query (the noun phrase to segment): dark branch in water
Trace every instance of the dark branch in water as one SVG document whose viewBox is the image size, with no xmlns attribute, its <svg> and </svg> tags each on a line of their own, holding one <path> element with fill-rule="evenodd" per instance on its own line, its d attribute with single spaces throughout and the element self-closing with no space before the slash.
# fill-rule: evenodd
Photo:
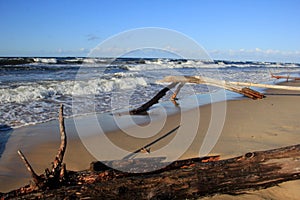
<svg viewBox="0 0 300 200">
<path fill-rule="evenodd" d="M 168 91 L 176 86 L 179 83 L 171 83 L 171 84 L 164 88 L 160 91 L 150 100 L 141 106 L 137 108 L 130 111 L 129 113 L 133 115 L 140 114 L 145 114 L 146 112 L 152 105 L 157 104 L 160 99 L 164 96 L 165 96 Z"/>
</svg>

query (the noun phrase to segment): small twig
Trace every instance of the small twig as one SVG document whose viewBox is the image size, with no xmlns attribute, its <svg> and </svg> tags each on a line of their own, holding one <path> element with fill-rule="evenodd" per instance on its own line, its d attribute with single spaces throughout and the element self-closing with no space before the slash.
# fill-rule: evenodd
<svg viewBox="0 0 300 200">
<path fill-rule="evenodd" d="M 178 126 L 162 136 L 148 144 L 140 148 L 126 156 L 121 160 L 131 159 L 130 158 L 138 153 L 139 153 L 145 149 L 146 149 L 154 144 L 168 136 L 177 130 L 180 126 L 180 125 Z"/>
<path fill-rule="evenodd" d="M 175 91 L 171 97 L 171 99 L 170 97 L 171 101 L 176 101 L 177 100 L 177 96 L 181 89 L 181 88 L 186 84 L 181 82 L 177 87 Z"/>
<path fill-rule="evenodd" d="M 35 172 L 28 161 L 24 155 L 21 150 L 19 150 L 17 151 L 20 157 L 23 161 L 27 169 L 30 173 L 32 177 L 35 184 L 38 185 L 39 181 L 39 177 Z"/>
</svg>

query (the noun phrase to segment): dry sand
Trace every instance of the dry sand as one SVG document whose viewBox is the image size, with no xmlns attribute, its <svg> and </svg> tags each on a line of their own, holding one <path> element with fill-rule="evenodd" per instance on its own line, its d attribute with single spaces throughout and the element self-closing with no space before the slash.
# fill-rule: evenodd
<svg viewBox="0 0 300 200">
<path fill-rule="evenodd" d="M 101 132 L 93 122 L 94 118 L 90 116 L 83 117 L 76 122 L 80 127 L 86 136 L 80 140 L 73 119 L 66 119 L 66 125 L 68 140 L 67 150 L 64 161 L 69 170 L 82 170 L 88 168 L 90 162 L 96 160 L 93 155 L 103 160 L 122 159 L 127 154 L 154 140 L 180 124 L 179 131 L 151 146 L 153 153 L 137 155 L 142 157 L 153 156 L 166 156 L 171 160 L 178 157 L 185 158 L 199 156 L 201 147 L 208 129 L 212 132 L 206 140 L 206 144 L 214 144 L 212 138 L 217 137 L 217 142 L 209 154 L 217 154 L 224 158 L 241 155 L 250 151 L 265 150 L 300 143 L 300 127 L 299 123 L 300 115 L 300 92 L 267 90 L 267 98 L 255 101 L 250 99 L 234 100 L 223 103 L 217 103 L 200 107 L 200 119 L 194 110 L 186 111 L 183 105 L 176 107 L 171 104 L 166 105 L 170 112 L 183 111 L 176 114 L 170 114 L 167 119 L 160 118 L 160 107 L 153 108 L 150 112 L 154 122 L 148 125 L 149 116 L 137 116 L 133 118 L 142 125 L 135 127 L 128 126 L 125 131 L 131 135 L 126 134 L 120 130 L 114 130 L 116 126 L 111 115 L 99 118 L 101 126 L 107 128 Z M 30 179 L 29 175 L 16 152 L 21 149 L 37 172 L 42 173 L 45 168 L 50 167 L 59 145 L 59 130 L 57 121 L 50 122 L 13 130 L 6 143 L 5 149 L 0 159 L 0 191 L 5 192 L 27 184 Z M 300 195 L 300 181 L 290 181 L 271 188 L 247 193 L 240 196 L 218 195 L 204 199 L 297 199 Z M 223 127 L 222 111 L 219 115 L 221 119 L 216 118 L 218 111 L 223 109 L 226 104 L 226 115 Z M 117 116 L 122 124 L 130 124 L 128 116 Z M 108 137 L 110 142 L 119 147 L 120 151 L 108 150 L 112 144 L 105 142 Z M 88 145 L 94 154 L 90 154 L 81 141 Z M 219 138 L 215 125 L 222 127 Z M 193 130 L 196 125 L 200 125 L 193 136 Z M 157 134 L 152 135 L 155 129 Z M 287 83 L 295 85 L 300 83 Z M 182 137 L 177 137 L 180 132 Z M 214 124 L 209 128 L 209 124 Z"/>
</svg>

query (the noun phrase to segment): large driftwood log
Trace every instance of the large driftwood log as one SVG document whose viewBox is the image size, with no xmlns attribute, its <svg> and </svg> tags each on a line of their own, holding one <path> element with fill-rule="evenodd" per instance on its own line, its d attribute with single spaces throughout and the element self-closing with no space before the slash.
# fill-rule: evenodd
<svg viewBox="0 0 300 200">
<path fill-rule="evenodd" d="M 246 96 L 253 99 L 259 99 L 264 98 L 264 95 L 261 93 L 251 89 L 248 87 L 256 87 L 274 89 L 290 90 L 295 91 L 300 91 L 300 87 L 290 86 L 274 85 L 245 82 L 238 82 L 219 80 L 206 77 L 196 76 L 168 76 L 158 82 L 162 82 L 183 83 L 190 83 L 203 84 L 210 85 L 222 88 L 245 95 Z"/>
<path fill-rule="evenodd" d="M 247 97 L 254 99 L 261 99 L 265 97 L 262 93 L 249 88 L 249 87 L 253 86 L 257 87 L 272 88 L 277 87 L 277 86 L 262 84 L 247 83 L 239 82 L 231 82 L 220 80 L 218 80 L 206 77 L 196 76 L 168 76 L 161 80 L 157 82 L 171 82 L 171 84 L 164 88 L 160 91 L 151 99 L 138 108 L 130 110 L 129 113 L 133 115 L 138 114 L 146 114 L 146 111 L 153 105 L 157 103 L 164 96 L 165 96 L 168 91 L 178 85 L 176 89 L 170 99 L 176 104 L 177 95 L 186 82 L 187 83 L 205 84 L 223 88 L 234 92 L 242 94 Z M 277 89 L 283 89 L 288 86 L 281 86 Z M 293 87 L 295 88 L 300 90 L 300 88 Z M 246 87 L 240 87 L 242 86 L 248 86 Z"/>
<path fill-rule="evenodd" d="M 254 99 L 260 99 L 265 97 L 263 94 L 247 87 L 238 87 L 246 83 L 234 82 L 230 82 L 213 79 L 205 77 L 195 76 L 168 76 L 161 80 L 157 82 L 171 82 L 171 84 L 164 88 L 160 91 L 151 99 L 138 108 L 133 109 L 129 111 L 129 114 L 135 115 L 136 114 L 146 114 L 146 111 L 152 106 L 157 103 L 164 96 L 165 96 L 168 91 L 177 86 L 177 87 L 170 99 L 172 101 L 177 105 L 176 100 L 177 100 L 177 96 L 181 89 L 184 85 L 186 83 L 190 83 L 203 84 L 215 86 L 219 87 L 238 93 L 242 94 L 247 97 Z M 248 83 L 244 86 L 255 86 Z"/>
<path fill-rule="evenodd" d="M 45 174 L 37 175 L 21 151 L 18 152 L 32 176 L 35 183 L 6 194 L 0 194 L 1 199 L 11 198 L 30 199 L 75 199 L 145 199 L 176 199 L 195 198 L 217 194 L 238 194 L 245 191 L 270 187 L 286 181 L 300 179 L 300 144 L 271 150 L 251 152 L 241 156 L 224 160 L 220 160 L 220 156 L 210 156 L 202 158 L 194 158 L 176 161 L 172 163 L 164 163 L 164 158 L 144 158 L 96 162 L 91 163 L 90 170 L 76 172 L 66 171 L 65 165 L 62 164 L 67 141 L 64 124 L 63 115 L 63 108 L 61 105 L 59 123 L 60 121 L 61 144 L 51 170 L 46 170 Z M 110 167 L 117 167 L 119 171 Z M 140 173 L 130 173 L 138 171 Z"/>
<path fill-rule="evenodd" d="M 267 84 L 263 84 L 247 82 L 239 82 L 220 80 L 214 79 L 206 77 L 196 76 L 167 76 L 162 80 L 158 82 L 187 82 L 200 84 L 204 84 L 211 85 L 219 87 L 225 87 L 226 90 L 228 88 L 226 87 L 235 86 L 239 86 L 256 87 L 274 89 L 278 89 L 296 91 L 300 91 L 300 87 L 292 86 L 273 85 Z"/>
<path fill-rule="evenodd" d="M 272 150 L 252 152 L 246 153 L 245 155 L 229 159 L 217 161 L 218 157 L 214 158 L 210 158 L 205 161 L 215 161 L 213 162 L 203 162 L 203 160 L 194 160 L 190 159 L 176 162 L 165 168 L 158 171 L 145 174 L 121 176 L 123 178 L 118 178 L 118 173 L 116 173 L 110 178 L 103 176 L 101 177 L 108 181 L 96 181 L 92 188 L 97 194 L 97 198 L 101 198 L 132 199 L 133 196 L 136 199 L 177 199 L 194 198 L 202 196 L 207 196 L 220 193 L 237 193 L 253 189 L 259 189 L 274 186 L 282 182 L 291 180 L 300 179 L 300 145 L 286 147 Z"/>
<path fill-rule="evenodd" d="M 72 198 L 103 199 L 178 199 L 195 198 L 217 194 L 238 194 L 249 190 L 260 189 L 275 186 L 280 183 L 291 180 L 300 179 L 300 144 L 271 150 L 251 152 L 244 155 L 229 159 L 223 160 L 218 160 L 219 156 L 213 157 L 189 159 L 175 162 L 166 167 L 155 171 L 142 174 L 127 173 L 108 168 L 104 164 L 97 162 L 91 164 L 93 171 L 85 171 L 74 173 L 70 173 L 72 181 L 69 182 L 70 185 L 57 189 L 28 194 L 22 198 L 38 198 L 62 199 L 66 197 Z M 163 160 L 160 158 L 139 159 L 115 161 L 109 161 L 121 165 L 130 165 L 134 162 L 139 164 L 141 168 L 149 165 L 144 160 L 150 161 L 150 168 L 153 163 Z M 10 192 L 7 196 L 12 195 Z"/>
<path fill-rule="evenodd" d="M 242 94 L 250 98 L 255 99 L 259 98 L 260 99 L 265 97 L 263 94 L 249 88 L 245 88 L 241 87 L 242 85 L 236 84 L 241 82 L 231 82 L 220 80 L 199 76 L 166 76 L 165 78 L 157 82 L 162 82 L 185 83 L 189 83 L 202 84 L 209 85 L 226 89 L 227 90 Z M 253 85 L 251 85 L 244 85 L 249 87 Z"/>
</svg>

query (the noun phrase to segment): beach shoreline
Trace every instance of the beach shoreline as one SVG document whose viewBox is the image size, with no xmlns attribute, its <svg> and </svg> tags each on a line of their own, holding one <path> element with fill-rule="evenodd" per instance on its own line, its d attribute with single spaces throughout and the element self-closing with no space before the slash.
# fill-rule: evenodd
<svg viewBox="0 0 300 200">
<path fill-rule="evenodd" d="M 231 100 L 226 102 L 226 116 L 222 130 L 216 144 L 209 154 L 212 155 L 220 155 L 222 159 L 240 155 L 252 151 L 265 150 L 287 146 L 299 143 L 300 139 L 300 126 L 299 128 L 300 107 L 297 103 L 299 102 L 300 96 L 299 92 L 277 90 L 267 90 L 265 93 L 267 98 L 255 101 L 250 99 Z M 0 184 L 1 192 L 7 192 L 29 183 L 30 178 L 29 174 L 17 154 L 18 149 L 22 150 L 38 174 L 42 174 L 44 169 L 48 168 L 53 160 L 59 146 L 59 135 L 58 122 L 56 120 L 45 123 L 13 130 L 6 143 L 6 146 L 0 158 Z M 67 165 L 67 169 L 76 171 L 88 169 L 90 162 L 97 160 L 86 148 L 85 143 L 97 143 L 104 135 L 89 136 L 85 138 L 78 135 L 77 124 L 70 118 L 66 120 L 66 128 L 68 139 L 68 144 L 64 161 Z M 126 136 L 119 131 L 108 130 L 110 139 L 116 145 L 129 151 L 133 151 L 142 145 L 146 144 L 175 127 L 182 122 L 182 115 L 190 122 L 195 119 L 195 113 L 187 108 L 182 114 L 171 114 L 167 119 L 158 134 L 150 137 L 145 132 L 144 139 L 138 139 Z M 198 157 L 204 139 L 212 119 L 212 105 L 217 106 L 224 106 L 224 102 L 217 102 L 217 103 L 205 105 L 200 107 L 200 121 L 197 123 L 198 127 L 196 135 L 187 149 L 183 150 L 179 148 L 172 148 L 172 152 L 159 152 L 167 154 L 175 154 L 181 159 L 193 157 Z M 285 190 L 286 195 L 300 194 L 295 189 L 297 184 L 299 187 L 300 181 L 292 181 L 287 183 L 281 184 Z M 154 152 L 149 154 L 149 156 L 156 156 L 155 152 L 167 145 L 172 141 L 173 137 L 169 137 L 159 142 L 151 147 Z M 81 117 L 80 122 L 87 125 L 83 130 L 91 133 L 97 131 L 97 127 L 93 127 L 90 117 Z M 107 159 L 121 159 L 124 154 L 116 155 L 112 152 L 104 155 L 100 158 Z M 289 82 L 281 84 L 299 86 L 299 82 Z M 155 113 L 155 109 L 151 109 L 153 115 L 157 117 L 159 112 Z M 139 129 L 135 130 L 132 128 L 131 133 L 138 133 Z M 147 127 L 148 123 L 140 125 L 140 127 Z M 285 184 L 289 185 L 291 192 L 286 188 Z M 136 117 L 136 120 L 147 117 Z M 141 156 L 148 156 L 143 153 Z M 272 188 L 263 191 L 272 190 Z M 213 198 L 222 198 L 217 196 Z"/>
</svg>

